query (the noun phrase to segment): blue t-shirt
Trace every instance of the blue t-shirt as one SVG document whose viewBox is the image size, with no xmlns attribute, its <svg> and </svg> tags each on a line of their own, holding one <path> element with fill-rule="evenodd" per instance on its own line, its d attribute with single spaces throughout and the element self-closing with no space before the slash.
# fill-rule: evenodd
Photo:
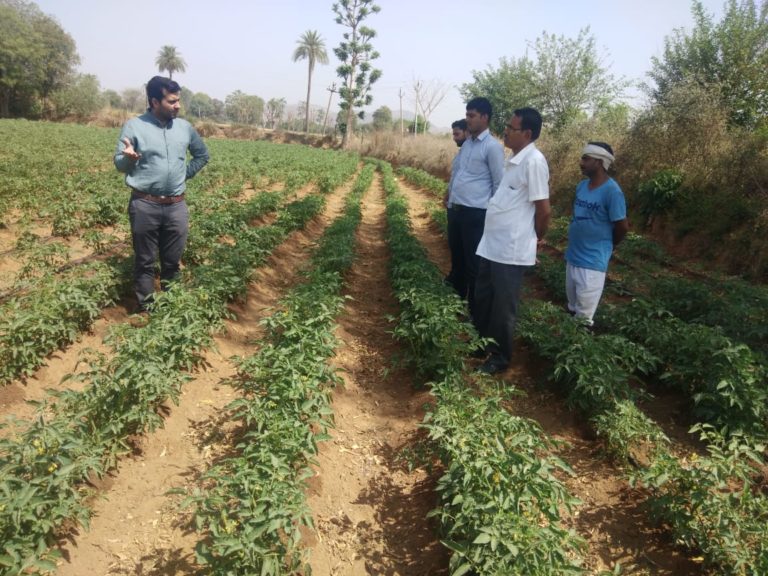
<svg viewBox="0 0 768 576">
<path fill-rule="evenodd" d="M 568 233 L 568 245 L 565 256 L 568 263 L 574 266 L 605 272 L 613 250 L 613 223 L 626 218 L 626 204 L 622 190 L 613 178 L 609 178 L 607 182 L 593 190 L 588 188 L 589 180 L 585 179 L 578 184 L 573 209 L 573 214 Z"/>
</svg>

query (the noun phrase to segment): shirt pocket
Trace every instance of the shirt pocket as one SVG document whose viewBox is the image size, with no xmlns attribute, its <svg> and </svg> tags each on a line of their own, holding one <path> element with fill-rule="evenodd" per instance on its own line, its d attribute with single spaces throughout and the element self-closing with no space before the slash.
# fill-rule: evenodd
<svg viewBox="0 0 768 576">
<path fill-rule="evenodd" d="M 523 191 L 512 187 L 507 184 L 502 184 L 497 192 L 492 197 L 489 202 L 489 208 L 493 207 L 495 209 L 500 212 L 507 211 L 515 207 L 520 201 Z"/>
</svg>

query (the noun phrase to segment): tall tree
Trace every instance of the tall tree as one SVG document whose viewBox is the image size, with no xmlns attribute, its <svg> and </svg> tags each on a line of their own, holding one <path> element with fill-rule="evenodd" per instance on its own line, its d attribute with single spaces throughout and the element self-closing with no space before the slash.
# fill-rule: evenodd
<svg viewBox="0 0 768 576">
<path fill-rule="evenodd" d="M 287 103 L 286 98 L 272 98 L 266 103 L 265 114 L 265 121 L 266 127 L 274 129 L 278 127 L 285 110 Z"/>
<path fill-rule="evenodd" d="M 518 59 L 501 59 L 498 69 L 489 68 L 484 71 L 473 71 L 474 82 L 462 85 L 460 91 L 466 99 L 476 96 L 484 96 L 490 99 L 494 107 L 492 129 L 498 133 L 503 132 L 504 124 L 514 109 L 523 106 L 534 106 L 540 111 L 549 125 L 555 129 L 563 129 L 582 115 L 598 113 L 602 108 L 615 102 L 621 95 L 627 84 L 623 79 L 617 79 L 608 71 L 596 49 L 594 37 L 587 28 L 581 30 L 575 39 L 545 33 L 532 44 L 533 58 L 526 54 Z"/>
<path fill-rule="evenodd" d="M 391 109 L 386 106 L 382 106 L 373 112 L 372 117 L 374 130 L 379 131 L 391 131 L 393 124 L 393 117 Z"/>
<path fill-rule="evenodd" d="M 45 108 L 46 100 L 53 91 L 63 86 L 73 75 L 75 66 L 79 61 L 74 41 L 54 19 L 42 13 L 35 4 L 21 0 L 0 0 L 0 117 L 15 115 L 38 116 Z"/>
<path fill-rule="evenodd" d="M 254 95 L 249 95 L 237 90 L 226 97 L 225 102 L 227 115 L 230 120 L 237 123 L 250 125 L 261 124 L 264 110 L 264 102 L 262 98 Z"/>
<path fill-rule="evenodd" d="M 189 107 L 190 107 L 192 113 L 198 118 L 210 118 L 213 114 L 214 107 L 213 106 L 213 101 L 211 97 L 204 93 L 200 92 L 198 93 L 194 93 L 191 99 Z"/>
<path fill-rule="evenodd" d="M 556 128 L 565 127 L 583 114 L 593 115 L 609 104 L 615 102 L 622 93 L 627 83 L 622 80 L 616 80 L 606 67 L 605 63 L 598 53 L 594 36 L 588 27 L 580 30 L 576 39 L 544 33 L 535 41 L 534 48 L 536 55 L 536 83 L 541 95 L 540 112 L 550 119 L 550 124 Z"/>
<path fill-rule="evenodd" d="M 716 22 L 699 1 L 692 2 L 692 13 L 695 27 L 689 32 L 677 28 L 665 40 L 664 55 L 652 58 L 652 70 L 648 73 L 656 86 L 650 91 L 656 103 L 663 103 L 669 94 L 691 82 L 718 91 L 732 123 L 750 128 L 768 125 L 768 27 L 768 2 L 763 0 L 758 4 L 753 0 L 728 0 L 721 22 Z"/>
<path fill-rule="evenodd" d="M 374 49 L 370 41 L 376 36 L 376 31 L 361 24 L 369 15 L 380 12 L 380 7 L 371 0 L 341 0 L 331 6 L 336 16 L 336 23 L 350 29 L 343 34 L 343 41 L 333 51 L 342 63 L 337 69 L 337 75 L 344 81 L 339 91 L 341 101 L 340 106 L 346 117 L 343 127 L 342 147 L 346 148 L 350 145 L 349 134 L 354 123 L 355 109 L 368 105 L 372 102 L 370 87 L 381 77 L 381 71 L 372 67 L 371 62 L 380 56 Z M 361 110 L 357 115 L 362 119 L 365 113 Z"/>
<path fill-rule="evenodd" d="M 125 88 L 121 94 L 126 111 L 133 112 L 138 112 L 144 109 L 146 105 L 146 101 L 145 92 L 137 88 Z"/>
<path fill-rule="evenodd" d="M 448 92 L 449 86 L 440 80 L 435 79 L 425 82 L 418 79 L 414 81 L 413 87 L 417 111 L 416 117 L 417 121 L 419 111 L 424 119 L 423 128 L 422 132 L 426 133 L 431 115 L 440 104 Z M 418 125 L 415 130 L 418 134 Z"/>
<path fill-rule="evenodd" d="M 105 101 L 100 89 L 99 81 L 95 75 L 78 74 L 67 85 L 53 94 L 52 100 L 57 118 L 72 117 L 83 121 L 93 115 L 104 106 Z"/>
<path fill-rule="evenodd" d="M 182 58 L 176 47 L 169 45 L 165 45 L 161 47 L 155 62 L 160 72 L 167 71 L 170 79 L 172 79 L 174 72 L 186 72 L 186 63 Z"/>
<path fill-rule="evenodd" d="M 293 56 L 293 61 L 296 62 L 304 59 L 308 59 L 308 82 L 306 104 L 305 109 L 304 132 L 308 132 L 309 126 L 309 114 L 310 104 L 311 84 L 315 63 L 328 64 L 328 56 L 325 47 L 324 41 L 317 31 L 309 30 L 302 34 L 299 40 L 296 41 L 298 45 L 294 51 Z"/>
</svg>

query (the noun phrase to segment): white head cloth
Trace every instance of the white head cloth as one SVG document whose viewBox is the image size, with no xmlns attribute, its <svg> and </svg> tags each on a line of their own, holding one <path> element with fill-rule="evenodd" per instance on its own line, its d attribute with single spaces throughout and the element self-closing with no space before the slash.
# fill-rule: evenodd
<svg viewBox="0 0 768 576">
<path fill-rule="evenodd" d="M 600 159 L 602 162 L 605 170 L 607 171 L 612 163 L 615 159 L 615 157 L 603 147 L 592 144 L 588 144 L 583 148 L 582 154 L 593 158 Z"/>
</svg>

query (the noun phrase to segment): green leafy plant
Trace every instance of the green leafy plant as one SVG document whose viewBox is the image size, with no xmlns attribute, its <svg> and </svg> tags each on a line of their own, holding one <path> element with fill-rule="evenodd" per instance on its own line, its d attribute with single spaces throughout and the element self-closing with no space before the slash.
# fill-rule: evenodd
<svg viewBox="0 0 768 576">
<path fill-rule="evenodd" d="M 683 174 L 674 169 L 665 169 L 657 172 L 649 179 L 641 183 L 638 187 L 638 197 L 641 213 L 645 218 L 646 227 L 651 224 L 655 216 L 666 213 L 674 206 L 678 192 L 683 182 Z"/>
</svg>

